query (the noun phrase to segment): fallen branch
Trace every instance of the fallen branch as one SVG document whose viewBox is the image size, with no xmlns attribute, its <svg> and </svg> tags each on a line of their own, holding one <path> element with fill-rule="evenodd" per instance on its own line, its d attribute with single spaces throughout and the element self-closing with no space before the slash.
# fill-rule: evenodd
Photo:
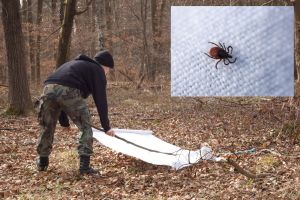
<svg viewBox="0 0 300 200">
<path fill-rule="evenodd" d="M 262 149 L 257 153 L 259 154 L 264 153 L 268 153 L 273 154 L 277 156 L 283 156 L 281 154 L 272 150 L 268 149 Z"/>
<path fill-rule="evenodd" d="M 0 128 L 0 130 L 18 130 L 15 128 Z"/>
<path fill-rule="evenodd" d="M 236 163 L 236 162 L 229 158 L 226 159 L 226 160 L 228 164 L 232 165 L 238 172 L 246 176 L 246 177 L 254 179 L 259 178 L 263 178 L 271 174 L 255 174 L 244 169 Z"/>
</svg>

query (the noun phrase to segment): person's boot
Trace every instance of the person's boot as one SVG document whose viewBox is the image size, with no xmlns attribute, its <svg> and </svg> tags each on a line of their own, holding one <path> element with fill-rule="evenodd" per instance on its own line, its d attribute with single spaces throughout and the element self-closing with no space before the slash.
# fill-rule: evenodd
<svg viewBox="0 0 300 200">
<path fill-rule="evenodd" d="M 49 164 L 49 157 L 39 157 L 36 162 L 38 171 L 46 171 Z"/>
<path fill-rule="evenodd" d="M 81 175 L 88 174 L 93 174 L 98 173 L 98 170 L 94 170 L 94 169 L 90 167 L 90 156 L 82 156 L 84 155 L 80 156 L 80 166 L 79 171 Z"/>
</svg>

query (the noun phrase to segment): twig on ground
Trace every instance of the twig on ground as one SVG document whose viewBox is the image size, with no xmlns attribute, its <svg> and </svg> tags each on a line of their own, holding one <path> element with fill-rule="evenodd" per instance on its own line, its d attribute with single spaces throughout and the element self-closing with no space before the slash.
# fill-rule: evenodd
<svg viewBox="0 0 300 200">
<path fill-rule="evenodd" d="M 269 175 L 271 174 L 255 174 L 244 169 L 236 163 L 236 162 L 229 158 L 227 158 L 227 163 L 231 165 L 240 173 L 246 176 L 246 177 L 254 179 L 259 178 L 263 178 L 268 176 Z"/>
<path fill-rule="evenodd" d="M 273 154 L 277 156 L 283 156 L 281 154 L 275 151 L 268 149 L 261 149 L 257 154 L 265 153 L 269 153 Z"/>
<path fill-rule="evenodd" d="M 0 130 L 18 130 L 15 128 L 0 128 Z"/>
</svg>

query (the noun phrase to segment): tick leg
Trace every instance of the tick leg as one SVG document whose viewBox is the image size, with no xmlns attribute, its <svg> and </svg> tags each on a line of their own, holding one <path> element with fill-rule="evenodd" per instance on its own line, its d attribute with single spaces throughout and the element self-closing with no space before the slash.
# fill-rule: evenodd
<svg viewBox="0 0 300 200">
<path fill-rule="evenodd" d="M 229 59 L 225 59 L 223 60 L 225 65 L 229 65 L 230 62 Z M 228 63 L 224 62 L 227 61 L 228 61 Z"/>
<path fill-rule="evenodd" d="M 226 50 L 226 48 L 225 43 L 221 44 L 219 41 L 220 46 L 225 50 Z"/>
<path fill-rule="evenodd" d="M 229 62 L 230 63 L 235 63 L 237 59 L 236 57 L 234 61 L 229 61 L 231 60 L 227 59 Z"/>
<path fill-rule="evenodd" d="M 228 46 L 227 49 L 228 52 L 226 53 L 232 54 L 232 50 L 233 50 L 232 46 Z M 230 50 L 231 48 L 231 52 L 229 52 Z"/>
<path fill-rule="evenodd" d="M 206 53 L 203 53 L 209 57 L 215 59 L 212 57 Z"/>
<path fill-rule="evenodd" d="M 218 47 L 223 48 L 221 47 L 215 43 L 211 42 L 207 42 L 215 45 Z"/>
<path fill-rule="evenodd" d="M 224 47 L 219 41 L 219 45 L 224 49 Z"/>
<path fill-rule="evenodd" d="M 216 63 L 215 68 L 218 69 L 217 67 L 218 63 L 223 59 L 221 59 Z"/>
</svg>

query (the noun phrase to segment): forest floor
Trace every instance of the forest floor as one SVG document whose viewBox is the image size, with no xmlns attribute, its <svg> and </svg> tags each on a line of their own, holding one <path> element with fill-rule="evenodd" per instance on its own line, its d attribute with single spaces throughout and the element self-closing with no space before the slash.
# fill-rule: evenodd
<svg viewBox="0 0 300 200">
<path fill-rule="evenodd" d="M 100 169 L 100 174 L 89 176 L 80 176 L 78 172 L 78 157 L 76 151 L 76 146 L 78 130 L 73 124 L 71 130 L 66 130 L 58 125 L 55 134 L 53 151 L 50 157 L 50 164 L 47 172 L 37 172 L 35 163 L 36 155 L 36 144 L 39 133 L 39 127 L 35 116 L 25 117 L 0 116 L 0 198 L 13 199 L 150 199 L 300 199 L 300 122 L 299 118 L 300 99 L 277 98 L 186 98 L 170 97 L 170 86 L 166 84 L 149 86 L 138 90 L 130 83 L 113 83 L 108 85 L 109 114 L 112 127 L 136 129 L 151 129 L 156 136 L 168 142 L 186 149 L 197 150 L 205 142 L 211 146 L 217 156 L 220 153 L 256 148 L 257 153 L 240 156 L 235 161 L 247 170 L 257 173 L 271 173 L 268 177 L 260 179 L 251 179 L 235 171 L 230 165 L 204 161 L 189 167 L 176 171 L 164 166 L 155 166 L 136 159 L 113 151 L 94 141 L 94 154 L 91 161 L 94 168 Z M 0 88 L 0 111 L 3 112 L 6 106 L 7 88 Z M 91 99 L 89 101 L 93 123 L 99 125 L 99 118 Z M 268 149 L 275 153 L 263 153 L 261 149 Z M 39 91 L 35 91 L 32 96 L 38 96 Z"/>
</svg>

